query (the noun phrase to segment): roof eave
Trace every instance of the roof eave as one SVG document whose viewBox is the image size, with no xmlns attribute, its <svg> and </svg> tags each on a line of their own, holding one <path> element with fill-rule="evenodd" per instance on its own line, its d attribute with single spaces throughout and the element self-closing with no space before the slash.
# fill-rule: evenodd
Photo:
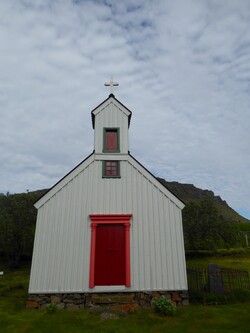
<svg viewBox="0 0 250 333">
<path fill-rule="evenodd" d="M 186 205 L 186 203 L 182 200 L 175 194 L 166 186 L 159 181 L 156 176 L 155 176 L 143 165 L 133 156 L 129 153 L 129 156 L 134 160 L 147 172 L 162 186 L 168 191 L 177 199 L 179 203 L 179 206 L 182 210 Z"/>
<path fill-rule="evenodd" d="M 67 177 L 72 173 L 82 164 L 86 161 L 93 155 L 94 155 L 94 152 L 93 152 L 89 155 L 82 161 L 70 171 L 56 183 L 37 200 L 34 204 L 34 205 L 36 209 L 40 208 L 41 205 L 39 204 L 45 196 L 48 196 L 49 198 L 49 193 L 53 191 L 56 187 L 57 186 Z"/>
<path fill-rule="evenodd" d="M 91 111 L 92 125 L 93 129 L 95 129 L 95 113 L 94 115 L 95 110 L 97 110 L 101 105 L 105 103 L 111 98 L 113 98 L 115 100 L 124 108 L 129 112 L 128 121 L 128 128 L 130 127 L 130 123 L 132 114 L 132 111 L 130 110 L 122 103 L 116 98 L 115 99 L 115 95 L 111 93 L 107 99 L 106 99 L 102 102 L 96 107 Z"/>
</svg>

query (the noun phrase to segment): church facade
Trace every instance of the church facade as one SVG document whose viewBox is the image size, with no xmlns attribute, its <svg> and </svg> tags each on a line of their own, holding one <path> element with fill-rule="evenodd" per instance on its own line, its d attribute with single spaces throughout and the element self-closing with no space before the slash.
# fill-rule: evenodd
<svg viewBox="0 0 250 333">
<path fill-rule="evenodd" d="M 132 112 L 112 94 L 91 112 L 94 131 L 94 152 L 56 184 L 41 198 L 34 204 L 38 211 L 30 279 L 28 307 L 39 308 L 48 303 L 56 303 L 63 308 L 80 308 L 91 303 L 95 304 L 104 303 L 108 298 L 112 302 L 136 302 L 143 306 L 149 305 L 152 297 L 162 294 L 176 302 L 184 304 L 188 303 L 186 268 L 182 224 L 182 211 L 184 204 L 165 187 L 129 153 L 129 128 Z"/>
</svg>

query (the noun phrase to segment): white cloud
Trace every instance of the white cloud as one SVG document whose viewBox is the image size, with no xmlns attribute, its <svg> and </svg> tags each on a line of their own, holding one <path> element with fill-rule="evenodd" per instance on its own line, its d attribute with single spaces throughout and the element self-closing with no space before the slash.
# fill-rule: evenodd
<svg viewBox="0 0 250 333">
<path fill-rule="evenodd" d="M 250 77 L 250 2 L 180 0 L 176 1 L 94 1 L 68 0 L 46 1 L 19 0 L 0 3 L 0 63 L 1 81 L 0 85 L 1 121 L 0 145 L 1 177 L 0 191 L 14 192 L 49 187 L 90 153 L 93 148 L 93 132 L 91 126 L 90 111 L 107 97 L 108 92 L 102 85 L 111 75 L 121 83 L 115 96 L 133 111 L 130 133 L 131 153 L 156 174 L 170 180 L 182 181 L 213 190 L 236 209 L 250 210 L 248 198 L 250 185 L 249 131 L 250 115 L 249 87 Z"/>
</svg>

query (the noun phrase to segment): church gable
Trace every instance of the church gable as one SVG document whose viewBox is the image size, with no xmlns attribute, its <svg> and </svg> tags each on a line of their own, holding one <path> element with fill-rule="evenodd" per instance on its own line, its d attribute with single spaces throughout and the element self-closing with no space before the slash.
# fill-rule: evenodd
<svg viewBox="0 0 250 333">
<path fill-rule="evenodd" d="M 123 196 L 132 197 L 132 192 L 139 191 L 144 192 L 142 188 L 135 189 L 129 188 L 130 179 L 135 179 L 135 183 L 134 186 L 138 187 L 139 184 L 135 175 L 139 174 L 143 182 L 148 182 L 153 186 L 158 189 L 161 193 L 178 207 L 183 210 L 184 204 L 165 187 L 148 171 L 130 155 L 124 157 L 118 161 L 114 161 L 111 159 L 104 161 L 105 157 L 98 155 L 94 156 L 92 153 L 87 159 L 82 162 L 67 175 L 63 178 L 49 191 L 40 199 L 35 203 L 35 207 L 39 208 L 54 197 L 58 192 L 67 190 L 73 180 L 75 184 L 79 185 L 80 193 L 76 195 L 79 197 L 81 193 L 93 197 L 96 202 L 101 202 L 105 205 L 100 208 L 105 212 L 105 206 L 111 207 L 112 203 L 120 199 L 121 203 L 119 206 L 125 205 L 119 192 L 123 191 Z M 106 177 L 104 174 L 104 166 L 107 161 L 110 163 L 119 162 L 119 177 Z M 110 202 L 105 201 L 102 197 L 106 197 L 110 199 Z M 95 189 L 97 193 L 92 193 Z M 88 171 L 91 166 L 91 172 Z M 119 178 L 115 180 L 111 178 Z M 89 179 L 89 183 L 85 182 Z M 77 191 L 76 187 L 73 191 Z M 84 200 L 83 196 L 80 200 Z M 94 189 L 94 184 L 96 185 Z"/>
<path fill-rule="evenodd" d="M 112 216 L 131 216 L 131 255 L 130 253 L 132 290 L 163 290 L 166 276 L 168 288 L 173 289 L 185 289 L 185 266 L 183 260 L 178 262 L 178 258 L 183 258 L 183 238 L 179 242 L 177 237 L 182 233 L 181 215 L 179 207 L 180 203 L 172 198 L 164 187 L 159 188 L 153 177 L 132 158 L 121 160 L 121 179 L 102 179 L 102 161 L 90 159 L 84 168 L 79 168 L 76 174 L 70 175 L 64 179 L 67 183 L 62 183 L 55 194 L 51 193 L 51 197 L 47 199 L 45 204 L 40 207 L 37 222 L 37 227 L 40 232 L 36 237 L 36 244 L 33 255 L 38 257 L 33 266 L 38 273 L 38 287 L 33 280 L 29 290 L 33 292 L 38 288 L 40 292 L 45 292 L 48 286 L 42 277 L 45 271 L 50 282 L 49 289 L 59 293 L 61 287 L 65 290 L 81 290 L 87 292 L 98 287 L 102 290 L 109 291 L 97 285 L 103 281 L 101 277 L 91 284 L 88 277 L 90 273 L 91 223 L 92 216 L 102 216 L 106 219 L 105 225 L 109 224 Z M 81 276 L 74 280 L 70 280 L 71 272 L 82 265 L 84 269 Z M 38 251 L 43 245 L 45 237 L 47 246 L 51 249 L 49 257 L 46 251 Z M 54 257 L 63 263 L 58 267 L 53 264 Z M 160 259 L 163 254 L 167 255 L 162 263 Z M 51 278 L 56 275 L 58 276 L 58 280 Z M 178 272 L 183 273 L 180 277 Z"/>
<path fill-rule="evenodd" d="M 132 112 L 118 100 L 117 100 L 113 94 L 110 94 L 108 98 L 100 104 L 93 110 L 91 111 L 92 121 L 92 125 L 94 130 L 95 128 L 95 124 L 96 116 L 101 112 L 106 109 L 107 110 L 111 103 L 115 107 L 117 111 L 124 113 L 128 118 L 128 127 L 129 127 L 132 114 Z"/>
</svg>

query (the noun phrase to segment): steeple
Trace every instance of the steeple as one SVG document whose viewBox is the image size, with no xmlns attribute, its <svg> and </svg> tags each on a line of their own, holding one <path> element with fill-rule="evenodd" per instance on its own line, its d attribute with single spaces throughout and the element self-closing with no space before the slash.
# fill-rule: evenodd
<svg viewBox="0 0 250 333">
<path fill-rule="evenodd" d="M 129 149 L 128 144 L 128 130 L 132 113 L 129 109 L 128 109 L 119 101 L 115 97 L 112 92 L 106 100 L 105 100 L 91 112 L 92 118 L 92 122 L 95 133 L 94 134 L 94 149 L 95 153 L 100 154 L 128 154 Z M 110 83 L 106 83 L 105 85 L 112 87 L 118 84 L 111 79 Z"/>
</svg>

